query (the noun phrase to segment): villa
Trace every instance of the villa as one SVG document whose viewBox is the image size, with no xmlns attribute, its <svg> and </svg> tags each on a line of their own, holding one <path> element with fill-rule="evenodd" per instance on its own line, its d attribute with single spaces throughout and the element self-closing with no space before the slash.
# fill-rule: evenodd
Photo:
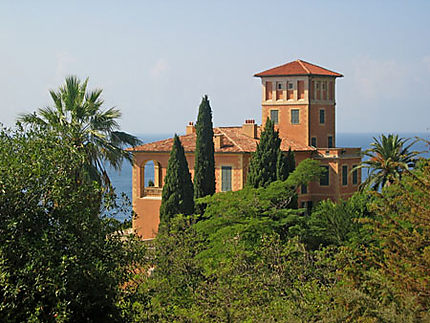
<svg viewBox="0 0 430 323">
<path fill-rule="evenodd" d="M 263 123 L 268 117 L 273 121 L 282 141 L 280 150 L 287 151 L 291 148 L 295 153 L 296 164 L 307 158 L 318 159 L 327 170 L 326 176 L 299 189 L 298 194 L 299 206 L 309 208 L 320 200 L 329 199 L 335 200 L 348 198 L 356 191 L 361 181 L 361 172 L 351 170 L 361 162 L 361 148 L 336 148 L 335 115 L 335 81 L 343 75 L 301 60 L 298 60 L 255 74 L 262 81 L 262 117 Z M 132 180 L 132 190 L 133 208 L 137 215 L 133 222 L 133 229 L 144 239 L 154 238 L 158 230 L 162 189 L 170 152 L 173 142 L 173 137 L 165 140 L 145 144 L 133 148 L 134 162 Z M 216 192 L 241 190 L 245 184 L 250 159 L 257 146 L 262 126 L 257 125 L 253 119 L 247 119 L 242 126 L 220 127 L 214 128 Z M 184 147 L 192 178 L 194 173 L 194 156 L 196 136 L 193 121 L 186 126 L 186 134 L 179 137 Z M 145 164 L 150 161 L 154 162 L 154 186 L 145 186 Z"/>
</svg>

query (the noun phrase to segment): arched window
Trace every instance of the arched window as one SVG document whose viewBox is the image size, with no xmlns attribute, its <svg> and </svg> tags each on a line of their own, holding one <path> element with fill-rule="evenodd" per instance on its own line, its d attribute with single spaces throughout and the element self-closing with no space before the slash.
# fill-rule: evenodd
<svg viewBox="0 0 430 323">
<path fill-rule="evenodd" d="M 156 196 L 161 195 L 162 185 L 162 168 L 159 162 L 155 160 L 147 160 L 141 168 L 141 180 L 142 186 L 141 192 L 142 192 L 141 196 Z"/>
</svg>

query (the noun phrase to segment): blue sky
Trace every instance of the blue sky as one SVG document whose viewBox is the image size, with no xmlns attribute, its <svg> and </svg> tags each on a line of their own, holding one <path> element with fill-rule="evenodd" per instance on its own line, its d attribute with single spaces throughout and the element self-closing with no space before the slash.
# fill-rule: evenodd
<svg viewBox="0 0 430 323">
<path fill-rule="evenodd" d="M 51 103 L 47 90 L 57 88 L 67 75 L 74 74 L 82 78 L 89 77 L 89 88 L 103 88 L 106 107 L 116 106 L 124 113 L 121 122 L 122 129 L 136 134 L 149 133 L 183 133 L 188 122 L 196 119 L 197 109 L 203 95 L 208 94 L 211 101 L 215 125 L 241 125 L 245 119 L 255 118 L 261 124 L 261 81 L 253 77 L 255 73 L 299 58 L 339 72 L 346 76 L 337 81 L 337 132 L 430 132 L 430 108 L 429 104 L 430 82 L 430 1 L 209 1 L 3 1 L 0 6 L 0 122 L 11 127 L 19 113 L 32 111 Z"/>
</svg>

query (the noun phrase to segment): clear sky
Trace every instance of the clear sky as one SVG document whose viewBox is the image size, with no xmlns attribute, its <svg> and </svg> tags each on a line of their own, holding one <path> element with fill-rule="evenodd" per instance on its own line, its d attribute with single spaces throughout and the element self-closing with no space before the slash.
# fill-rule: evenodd
<svg viewBox="0 0 430 323">
<path fill-rule="evenodd" d="M 239 125 L 251 117 L 261 124 L 261 82 L 252 74 L 297 59 L 302 59 L 341 73 L 346 77 L 337 80 L 337 132 L 424 132 L 430 130 L 430 1 L 222 1 L 11 1 L 1 0 L 0 8 L 0 122 L 11 127 L 19 113 L 32 111 L 51 103 L 47 90 L 60 86 L 66 75 L 74 74 L 83 79 L 89 76 L 89 88 L 103 88 L 106 105 L 119 107 L 123 114 L 121 125 L 122 129 L 136 134 L 149 133 L 184 133 L 187 122 L 196 120 L 198 106 L 204 93 L 210 97 L 215 126 Z"/>
</svg>

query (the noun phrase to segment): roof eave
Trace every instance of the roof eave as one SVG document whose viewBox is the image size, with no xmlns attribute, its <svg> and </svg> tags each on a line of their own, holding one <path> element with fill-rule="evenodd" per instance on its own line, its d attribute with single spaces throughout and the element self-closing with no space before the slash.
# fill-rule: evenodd
<svg viewBox="0 0 430 323">
<path fill-rule="evenodd" d="M 254 152 L 252 151 L 242 150 L 244 151 L 236 151 L 238 152 L 230 151 L 214 151 L 215 154 L 246 154 Z M 169 154 L 171 152 L 169 151 L 151 150 L 133 150 L 132 153 L 165 153 Z M 193 150 L 186 150 L 183 152 L 188 153 L 195 153 L 195 151 Z"/>
<path fill-rule="evenodd" d="M 341 74 L 336 75 L 318 74 L 314 74 L 304 73 L 302 74 L 272 74 L 267 75 L 255 74 L 254 77 L 261 77 L 259 78 L 266 77 L 277 77 L 296 76 L 318 76 L 329 77 L 333 77 L 335 78 L 340 77 L 338 78 L 345 77 Z"/>
</svg>

